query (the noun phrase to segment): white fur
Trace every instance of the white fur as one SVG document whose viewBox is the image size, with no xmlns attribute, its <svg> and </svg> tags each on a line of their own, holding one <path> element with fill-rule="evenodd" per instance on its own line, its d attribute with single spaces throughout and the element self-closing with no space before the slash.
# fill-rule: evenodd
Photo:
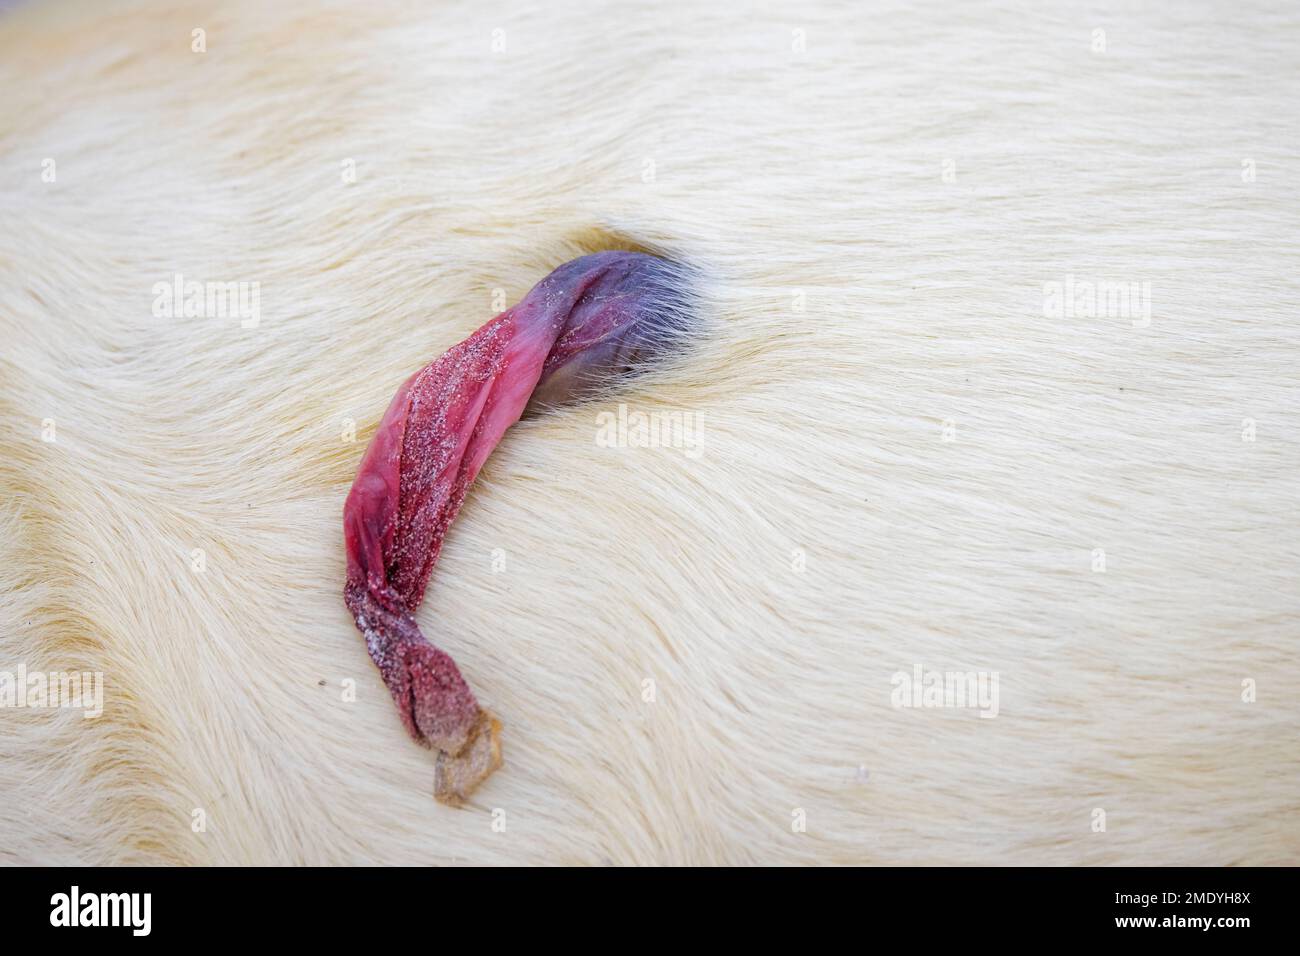
<svg viewBox="0 0 1300 956">
<path fill-rule="evenodd" d="M 1300 26 L 1293 3 L 853 6 L 463 3 L 28 3 L 0 14 L 0 492 L 0 666 L 105 672 L 105 714 L 93 721 L 67 710 L 0 710 L 0 860 L 24 863 L 1299 863 L 1300 475 L 1297 201 Z M 342 602 L 341 505 L 372 429 L 402 378 L 466 335 L 565 259 L 625 244 L 671 253 L 701 271 L 703 330 L 680 361 L 600 403 L 521 424 L 492 457 L 449 537 L 418 618 L 504 724 L 505 764 L 460 811 L 432 801 L 433 757 L 409 740 Z M 1000 714 L 893 707 L 891 676 L 916 667 L 1000 674 Z M 153 285 L 178 273 L 197 280 L 259 282 L 261 320 L 155 317 Z M 702 451 L 600 447 L 595 416 L 618 406 L 697 413 Z M 1151 319 L 1045 315 L 1045 282 L 1150 282 Z"/>
</svg>

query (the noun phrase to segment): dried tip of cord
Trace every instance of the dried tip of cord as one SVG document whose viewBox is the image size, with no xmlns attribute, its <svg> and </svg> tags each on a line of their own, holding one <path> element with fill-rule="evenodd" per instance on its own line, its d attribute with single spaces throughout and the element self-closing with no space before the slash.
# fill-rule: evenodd
<svg viewBox="0 0 1300 956">
<path fill-rule="evenodd" d="M 468 739 L 456 755 L 440 751 L 435 764 L 434 796 L 439 802 L 453 806 L 461 806 L 483 780 L 501 766 L 502 758 L 500 738 L 501 722 L 484 709 L 469 732 Z"/>
</svg>

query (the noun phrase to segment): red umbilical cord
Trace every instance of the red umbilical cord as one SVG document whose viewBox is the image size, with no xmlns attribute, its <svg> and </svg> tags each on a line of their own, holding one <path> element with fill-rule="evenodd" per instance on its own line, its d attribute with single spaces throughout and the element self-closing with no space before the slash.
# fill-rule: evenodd
<svg viewBox="0 0 1300 956">
<path fill-rule="evenodd" d="M 446 533 L 486 458 L 529 403 L 553 405 L 576 399 L 653 359 L 679 332 L 686 312 L 682 276 L 671 263 L 644 254 L 614 252 L 582 257 L 556 269 L 522 300 L 411 377 L 399 388 L 364 456 L 343 510 L 348 566 L 345 600 L 411 736 L 436 751 L 435 796 L 442 802 L 458 804 L 501 764 L 500 722 L 481 707 L 451 657 L 426 640 L 413 619 Z"/>
</svg>

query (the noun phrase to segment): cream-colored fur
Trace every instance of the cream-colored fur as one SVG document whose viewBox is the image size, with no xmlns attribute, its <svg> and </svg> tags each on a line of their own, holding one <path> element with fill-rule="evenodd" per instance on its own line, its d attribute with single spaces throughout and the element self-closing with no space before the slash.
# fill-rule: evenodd
<svg viewBox="0 0 1300 956">
<path fill-rule="evenodd" d="M 1297 327 L 1300 16 L 1292 3 L 783 5 L 430 3 L 52 3 L 20 3 L 0 16 L 0 670 L 103 671 L 106 707 L 97 720 L 68 709 L 0 709 L 0 860 L 21 863 L 1300 863 L 1300 539 L 1300 331 Z M 614 246 L 657 249 L 700 270 L 702 330 L 678 362 L 597 403 L 520 424 L 492 457 L 451 533 L 418 618 L 504 724 L 505 764 L 460 811 L 433 802 L 433 756 L 409 740 L 342 602 L 341 506 L 366 442 L 399 382 L 574 255 Z M 894 674 L 918 668 L 999 675 L 999 710 L 896 708 Z M 259 283 L 260 318 L 156 315 L 154 285 L 185 280 Z M 596 416 L 626 409 L 696 415 L 699 451 L 605 446 Z M 1131 309 L 1055 308 L 1053 291 L 1071 281 L 1137 283 Z"/>
</svg>

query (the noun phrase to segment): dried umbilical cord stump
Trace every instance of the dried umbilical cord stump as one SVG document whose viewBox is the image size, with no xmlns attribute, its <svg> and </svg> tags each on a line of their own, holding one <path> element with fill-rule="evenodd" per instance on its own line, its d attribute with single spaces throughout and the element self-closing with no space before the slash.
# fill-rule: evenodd
<svg viewBox="0 0 1300 956">
<path fill-rule="evenodd" d="M 458 805 L 501 764 L 501 723 L 481 706 L 451 657 L 426 639 L 413 619 L 446 534 L 485 459 L 526 409 L 557 406 L 583 398 L 653 363 L 677 345 L 689 322 L 688 282 L 680 265 L 642 253 L 606 252 L 582 257 L 558 267 L 517 303 L 409 378 L 398 390 L 367 449 L 343 509 L 348 573 L 344 599 L 413 739 L 437 751 L 434 792 L 439 801 Z"/>
</svg>

